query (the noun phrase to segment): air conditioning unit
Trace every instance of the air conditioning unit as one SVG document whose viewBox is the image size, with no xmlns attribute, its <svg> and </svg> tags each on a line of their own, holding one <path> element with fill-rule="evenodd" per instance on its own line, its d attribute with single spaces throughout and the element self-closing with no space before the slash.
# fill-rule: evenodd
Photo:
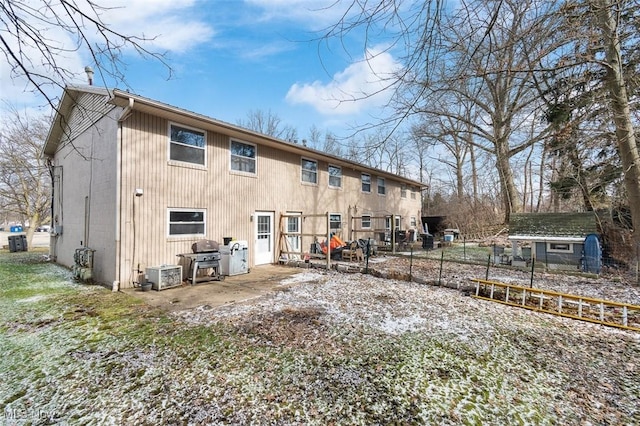
<svg viewBox="0 0 640 426">
<path fill-rule="evenodd" d="M 147 268 L 145 272 L 147 280 L 152 283 L 152 288 L 157 291 L 182 285 L 182 265 L 163 265 L 161 266 Z"/>
</svg>

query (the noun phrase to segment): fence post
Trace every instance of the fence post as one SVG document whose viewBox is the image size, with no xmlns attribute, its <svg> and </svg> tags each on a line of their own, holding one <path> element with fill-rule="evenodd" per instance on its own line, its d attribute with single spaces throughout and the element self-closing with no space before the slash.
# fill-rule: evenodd
<svg viewBox="0 0 640 426">
<path fill-rule="evenodd" d="M 412 281 L 412 272 L 413 254 L 413 246 L 411 246 L 410 249 L 410 270 L 409 268 L 410 281 Z"/>
<path fill-rule="evenodd" d="M 366 250 L 365 269 L 365 274 L 368 274 L 368 265 L 370 254 L 370 238 L 368 238 L 367 241 Z"/>
<path fill-rule="evenodd" d="M 531 260 L 531 265 L 532 263 L 531 269 L 530 286 L 530 288 L 533 288 L 534 273 L 535 263 L 535 257 L 532 257 Z"/>
<path fill-rule="evenodd" d="M 439 274 L 438 285 L 441 285 L 442 272 L 443 268 L 444 256 L 444 249 L 441 253 L 440 269 Z"/>
<path fill-rule="evenodd" d="M 468 260 L 466 258 L 466 236 L 464 236 L 463 239 L 463 255 L 464 261 Z"/>
<path fill-rule="evenodd" d="M 491 261 L 491 254 L 489 254 L 488 257 L 486 272 L 485 276 L 485 280 L 488 281 L 489 274 L 489 270 Z"/>
</svg>

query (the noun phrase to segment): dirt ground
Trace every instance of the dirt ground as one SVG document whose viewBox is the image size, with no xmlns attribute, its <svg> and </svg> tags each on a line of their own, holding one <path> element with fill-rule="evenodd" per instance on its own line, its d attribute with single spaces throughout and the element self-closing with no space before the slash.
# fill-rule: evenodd
<svg viewBox="0 0 640 426">
<path fill-rule="evenodd" d="M 178 311 L 205 305 L 216 307 L 252 299 L 268 293 L 279 287 L 282 280 L 294 274 L 299 273 L 302 269 L 288 266 L 274 265 L 262 265 L 253 268 L 246 274 L 225 277 L 223 281 L 215 281 L 203 282 L 193 286 L 185 283 L 181 286 L 159 291 L 152 290 L 145 292 L 138 288 L 121 290 L 124 292 L 141 298 L 149 305 L 159 307 L 168 311 Z"/>
</svg>

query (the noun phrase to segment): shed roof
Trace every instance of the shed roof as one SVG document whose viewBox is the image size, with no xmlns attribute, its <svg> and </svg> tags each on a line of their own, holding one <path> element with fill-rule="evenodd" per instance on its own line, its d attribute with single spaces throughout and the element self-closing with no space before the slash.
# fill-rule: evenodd
<svg viewBox="0 0 640 426">
<path fill-rule="evenodd" d="M 578 213 L 527 213 L 511 214 L 509 224 L 509 239 L 525 239 L 532 240 L 537 239 L 541 240 L 556 239 L 584 239 L 587 235 L 598 232 L 596 217 L 595 212 L 580 212 Z"/>
</svg>

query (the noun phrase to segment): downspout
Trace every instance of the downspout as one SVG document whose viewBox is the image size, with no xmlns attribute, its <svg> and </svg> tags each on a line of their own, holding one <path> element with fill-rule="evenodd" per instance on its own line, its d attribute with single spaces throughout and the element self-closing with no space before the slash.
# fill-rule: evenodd
<svg viewBox="0 0 640 426">
<path fill-rule="evenodd" d="M 120 287 L 122 274 L 121 268 L 122 268 L 121 256 L 122 250 L 122 228 L 121 224 L 122 220 L 122 192 L 121 188 L 122 170 L 122 155 L 124 138 L 123 135 L 123 122 L 131 116 L 134 104 L 134 98 L 129 98 L 129 102 L 118 119 L 118 131 L 116 153 L 116 214 L 115 233 L 116 237 L 115 252 L 115 259 L 116 281 L 113 282 L 113 290 L 115 291 Z"/>
</svg>

